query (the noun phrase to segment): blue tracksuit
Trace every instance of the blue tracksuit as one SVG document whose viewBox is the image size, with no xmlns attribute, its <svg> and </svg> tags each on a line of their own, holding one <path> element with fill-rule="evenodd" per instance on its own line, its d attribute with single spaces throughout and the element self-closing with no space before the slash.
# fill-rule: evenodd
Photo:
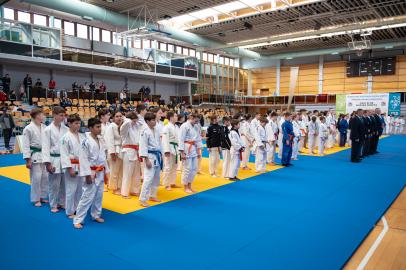
<svg viewBox="0 0 406 270">
<path fill-rule="evenodd" d="M 292 147 L 294 135 L 293 129 L 293 125 L 290 121 L 286 121 L 282 124 L 283 140 L 282 163 L 282 165 L 285 165 L 290 164 L 292 153 Z"/>
</svg>

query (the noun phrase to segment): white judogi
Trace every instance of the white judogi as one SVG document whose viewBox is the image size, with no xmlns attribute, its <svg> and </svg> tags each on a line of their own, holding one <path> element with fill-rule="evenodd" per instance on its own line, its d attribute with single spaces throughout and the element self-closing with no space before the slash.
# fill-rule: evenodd
<svg viewBox="0 0 406 270">
<path fill-rule="evenodd" d="M 82 194 L 82 188 L 84 180 L 84 176 L 91 174 L 89 163 L 86 153 L 85 154 L 84 144 L 86 140 L 86 135 L 81 133 L 73 134 L 70 130 L 62 137 L 60 150 L 61 152 L 61 162 L 62 168 L 65 172 L 65 180 L 66 200 L 65 209 L 68 216 L 74 214 Z M 68 168 L 73 168 L 77 175 L 73 177 L 69 174 Z"/>
<path fill-rule="evenodd" d="M 309 153 L 311 154 L 313 153 L 316 142 L 316 139 L 318 135 L 319 130 L 318 129 L 319 124 L 318 126 L 317 120 L 316 122 L 310 121 L 308 125 L 308 134 L 309 142 L 308 140 Z"/>
<path fill-rule="evenodd" d="M 329 132 L 326 124 L 324 123 L 320 123 L 319 126 L 319 132 L 318 136 L 319 140 L 318 153 L 320 154 L 324 154 L 324 151 L 325 145 L 327 141 Z"/>
<path fill-rule="evenodd" d="M 201 168 L 202 156 L 201 156 L 197 158 L 198 160 L 197 169 L 197 173 L 201 173 Z M 200 135 L 202 138 L 202 125 L 201 127 L 200 122 L 195 125 L 197 125 L 199 129 Z"/>
<path fill-rule="evenodd" d="M 192 125 L 190 121 L 186 121 L 180 128 L 179 137 L 179 151 L 184 151 L 186 159 L 182 161 L 183 165 L 183 168 L 181 180 L 182 184 L 185 185 L 193 182 L 195 176 L 197 172 L 198 166 L 198 149 L 202 149 L 202 142 L 200 130 L 199 125 Z"/>
<path fill-rule="evenodd" d="M 279 159 L 282 159 L 283 145 L 283 141 L 282 143 L 283 137 L 282 125 L 285 121 L 284 117 L 281 117 L 280 121 L 278 123 L 278 129 L 279 133 L 278 138 L 278 148 L 279 146 L 278 155 Z"/>
<path fill-rule="evenodd" d="M 237 177 L 240 164 L 241 161 L 240 156 L 243 154 L 240 152 L 244 146 L 244 143 L 237 130 L 231 129 L 229 136 L 230 142 L 231 140 L 230 157 L 230 167 L 228 176 L 229 178 L 233 178 Z"/>
<path fill-rule="evenodd" d="M 305 142 L 307 131 L 307 122 L 302 120 L 303 121 L 298 121 L 300 129 L 299 147 L 299 149 L 297 150 L 301 151 L 303 149 Z"/>
<path fill-rule="evenodd" d="M 269 144 L 269 150 L 267 153 L 267 162 L 270 163 L 274 163 L 276 146 L 279 131 L 277 123 L 272 120 L 273 119 L 268 118 L 268 122 L 265 127 L 266 132 L 267 136 L 267 140 Z"/>
<path fill-rule="evenodd" d="M 141 157 L 148 157 L 152 165 L 152 168 L 147 168 L 145 160 L 144 161 L 144 177 L 140 197 L 140 201 L 145 202 L 151 198 L 157 198 L 157 191 L 159 186 L 161 166 L 162 164 L 162 157 L 160 143 L 160 137 L 159 130 L 154 128 L 154 129 L 148 128 L 150 127 L 144 124 L 140 132 L 139 151 Z"/>
<path fill-rule="evenodd" d="M 177 132 L 178 127 L 173 124 L 174 123 L 169 122 L 163 129 L 162 138 L 162 147 L 164 153 L 170 153 L 170 157 L 164 156 L 163 184 L 163 185 L 168 186 L 175 184 L 176 180 L 177 165 L 179 161 L 178 144 L 178 130 Z"/>
<path fill-rule="evenodd" d="M 245 147 L 242 158 L 242 167 L 248 167 L 249 159 L 251 153 L 250 146 L 253 143 L 254 139 L 253 134 L 251 130 L 250 124 L 249 122 L 244 120 L 244 121 L 241 122 L 240 129 L 240 134 L 244 143 Z"/>
<path fill-rule="evenodd" d="M 59 205 L 65 206 L 65 185 L 64 174 L 62 168 L 60 155 L 61 139 L 69 130 L 62 122 L 59 128 L 53 122 L 45 128 L 44 133 L 44 138 L 42 142 L 43 163 L 50 163 L 53 168 L 55 168 L 55 173 L 48 173 L 49 189 L 49 202 L 51 208 L 55 208 Z"/>
<path fill-rule="evenodd" d="M 260 124 L 260 121 L 258 119 L 254 118 L 253 120 L 252 118 L 250 125 L 250 129 L 253 134 L 252 134 L 255 138 L 255 134 L 257 130 L 257 128 Z"/>
<path fill-rule="evenodd" d="M 256 171 L 259 172 L 263 172 L 266 170 L 266 166 L 267 150 L 267 145 L 268 143 L 267 136 L 265 128 L 261 125 L 259 125 L 255 133 L 255 140 L 256 150 L 255 163 Z"/>
<path fill-rule="evenodd" d="M 292 159 L 297 159 L 298 154 L 299 150 L 299 142 L 301 137 L 300 126 L 299 122 L 295 120 L 296 121 L 292 121 L 293 127 L 294 136 L 295 136 L 293 140 L 292 157 Z"/>
<path fill-rule="evenodd" d="M 135 194 L 139 194 L 141 186 L 141 163 L 139 157 L 139 144 L 140 130 L 143 125 L 139 123 L 133 124 L 131 119 L 125 118 L 123 123 L 120 128 L 120 134 L 122 142 L 123 163 L 123 167 L 121 191 L 121 195 L 127 197 L 130 193 Z"/>
<path fill-rule="evenodd" d="M 83 143 L 84 153 L 88 160 L 87 169 L 91 171 L 91 175 L 95 178 L 89 185 L 85 180 L 83 184 L 82 195 L 78 204 L 76 214 L 72 224 L 82 224 L 90 207 L 91 209 L 91 216 L 93 220 L 101 217 L 102 209 L 102 201 L 104 189 L 104 178 L 106 173 L 109 173 L 109 169 L 107 163 L 105 154 L 106 150 L 105 145 L 103 145 L 103 140 L 100 139 L 101 137 L 96 140 L 92 137 L 90 133 L 86 133 L 86 138 Z"/>
<path fill-rule="evenodd" d="M 230 166 L 230 159 L 231 161 L 230 151 L 228 148 L 224 147 L 223 149 L 222 147 L 222 156 L 223 160 L 222 169 L 222 176 L 223 178 L 227 178 L 229 174 Z M 231 126 L 223 126 L 222 128 L 230 130 L 231 128 Z M 228 146 L 231 148 L 231 145 Z M 227 142 L 228 144 L 228 141 Z"/>
<path fill-rule="evenodd" d="M 110 168 L 111 173 L 108 185 L 109 189 L 113 190 L 117 190 L 121 187 L 122 179 L 122 162 L 121 147 L 122 143 L 121 141 L 121 137 L 119 133 L 119 128 L 116 123 L 111 123 L 106 130 L 105 137 L 105 142 L 107 147 L 108 161 Z M 115 161 L 112 159 L 111 154 L 116 154 L 117 157 Z"/>
<path fill-rule="evenodd" d="M 48 175 L 44 164 L 43 163 L 42 147 L 42 143 L 44 136 L 45 125 L 42 124 L 38 127 L 33 121 L 23 129 L 23 135 L 22 150 L 24 159 L 31 159 L 32 163 L 32 167 L 30 170 L 30 174 L 31 192 L 30 194 L 31 202 L 38 202 L 42 199 L 46 199 L 48 195 Z"/>
</svg>

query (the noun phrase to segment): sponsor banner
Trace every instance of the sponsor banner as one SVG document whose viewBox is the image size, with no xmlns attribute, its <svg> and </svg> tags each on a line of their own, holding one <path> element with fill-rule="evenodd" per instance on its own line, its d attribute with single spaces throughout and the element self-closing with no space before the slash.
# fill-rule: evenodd
<svg viewBox="0 0 406 270">
<path fill-rule="evenodd" d="M 383 114 L 388 112 L 389 102 L 389 96 L 388 92 L 383 94 L 359 94 L 347 95 L 346 98 L 346 113 L 347 113 L 351 114 L 354 110 L 355 111 L 359 109 L 368 110 L 373 110 L 377 108 L 379 108 Z"/>
<path fill-rule="evenodd" d="M 389 100 L 388 115 L 399 116 L 400 116 L 401 112 L 401 101 L 400 103 L 401 94 L 399 93 L 390 93 L 389 96 Z"/>
<path fill-rule="evenodd" d="M 346 95 L 342 94 L 337 94 L 336 97 L 336 117 L 337 117 L 341 114 L 345 114 L 346 112 Z"/>
</svg>

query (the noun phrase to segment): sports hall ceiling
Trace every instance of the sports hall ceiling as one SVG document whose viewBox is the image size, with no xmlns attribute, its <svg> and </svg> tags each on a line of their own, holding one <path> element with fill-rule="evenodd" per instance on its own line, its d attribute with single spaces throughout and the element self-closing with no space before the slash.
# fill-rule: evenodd
<svg viewBox="0 0 406 270">
<path fill-rule="evenodd" d="M 406 19 L 406 0 L 400 0 L 275 0 L 271 9 L 271 1 L 260 1 L 260 5 L 247 5 L 258 1 L 240 0 L 247 6 L 236 11 L 222 12 L 214 17 L 204 18 L 200 17 L 180 26 L 178 22 L 187 15 L 211 8 L 215 8 L 221 5 L 226 6 L 239 1 L 227 0 L 116 0 L 88 0 L 87 2 L 108 8 L 114 11 L 125 13 L 130 12 L 130 15 L 136 16 L 139 11 L 139 6 L 146 4 L 157 16 L 160 20 L 167 19 L 180 28 L 226 44 L 230 47 L 249 45 L 249 49 L 256 51 L 262 54 L 272 54 L 324 48 L 346 47 L 351 38 L 348 34 L 336 35 L 305 40 L 298 40 L 273 44 L 263 44 L 266 40 L 289 34 L 329 29 L 333 32 L 335 27 L 361 24 L 368 22 L 388 20 L 393 17 Z M 398 27 L 374 30 L 366 37 L 373 42 L 397 41 L 406 39 L 406 24 L 399 24 Z"/>
</svg>

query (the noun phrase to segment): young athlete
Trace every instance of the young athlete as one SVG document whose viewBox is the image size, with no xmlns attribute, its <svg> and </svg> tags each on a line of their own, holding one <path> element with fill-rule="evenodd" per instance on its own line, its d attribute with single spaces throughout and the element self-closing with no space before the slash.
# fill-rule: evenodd
<svg viewBox="0 0 406 270">
<path fill-rule="evenodd" d="M 281 127 L 282 129 L 283 134 L 282 143 L 283 147 L 282 158 L 282 165 L 285 166 L 292 166 L 292 164 L 290 163 L 292 155 L 292 149 L 294 137 L 293 126 L 291 120 L 292 120 L 292 116 L 290 112 L 285 112 L 284 115 L 284 121 Z"/>
<path fill-rule="evenodd" d="M 66 214 L 69 218 L 73 218 L 82 193 L 82 188 L 84 180 L 84 176 L 86 176 L 88 172 L 85 165 L 88 163 L 86 155 L 83 146 L 83 144 L 86 139 L 85 134 L 79 133 L 79 131 L 81 124 L 81 120 L 78 114 L 73 114 L 68 116 L 67 120 L 69 127 L 69 129 L 61 140 L 60 155 L 61 153 L 61 165 L 65 172 L 65 185 L 66 197 L 65 210 Z"/>
<path fill-rule="evenodd" d="M 242 155 L 244 151 L 244 142 L 243 142 L 238 130 L 240 127 L 239 121 L 240 120 L 235 119 L 231 120 L 231 130 L 229 136 L 231 144 L 230 153 L 230 167 L 229 174 L 228 176 L 230 181 L 236 181 L 241 180 L 236 176 L 238 176 L 238 172 L 242 158 Z"/>
<path fill-rule="evenodd" d="M 120 133 L 120 125 L 121 127 L 123 117 L 121 112 L 117 111 L 112 115 L 113 121 L 107 129 L 105 134 L 108 157 L 108 161 L 110 166 L 111 173 L 111 177 L 109 180 L 109 189 L 113 191 L 114 194 L 119 195 L 121 194 L 120 190 L 122 182 L 122 162 L 121 147 L 122 145 Z"/>
<path fill-rule="evenodd" d="M 251 118 L 251 114 L 246 114 L 248 115 L 245 115 L 244 119 L 240 124 L 240 134 L 244 143 L 245 146 L 242 158 L 242 168 L 245 170 L 250 170 L 249 166 L 248 168 L 249 159 L 251 152 L 250 148 L 253 146 L 254 137 L 253 136 L 250 125 Z"/>
<path fill-rule="evenodd" d="M 193 193 L 195 192 L 192 187 L 192 184 L 197 173 L 198 163 L 198 159 L 201 155 L 202 144 L 201 133 L 199 126 L 197 124 L 200 118 L 195 114 L 190 114 L 188 120 L 181 126 L 179 134 L 179 150 L 181 154 L 181 158 L 183 163 L 183 167 L 181 181 L 184 186 L 185 193 Z"/>
<path fill-rule="evenodd" d="M 178 149 L 178 128 L 175 124 L 177 120 L 177 114 L 170 110 L 167 114 L 168 124 L 164 127 L 162 137 L 162 141 L 164 156 L 163 184 L 167 190 L 171 190 L 171 188 L 176 188 L 179 186 L 176 186 L 177 166 L 180 160 Z"/>
<path fill-rule="evenodd" d="M 256 130 L 255 135 L 255 145 L 256 149 L 255 162 L 256 173 L 257 172 L 261 173 L 266 171 L 267 153 L 268 150 L 269 152 L 268 143 L 268 137 L 266 133 L 265 127 L 268 122 L 268 121 L 265 117 L 261 117 L 259 121 L 260 121 L 260 123 Z"/>
<path fill-rule="evenodd" d="M 81 167 L 82 171 L 81 173 L 84 177 L 85 181 L 83 184 L 83 191 L 77 207 L 76 214 L 73 220 L 73 224 L 75 228 L 79 229 L 83 228 L 83 223 L 89 209 L 91 208 L 91 216 L 93 220 L 99 223 L 104 223 L 104 219 L 101 217 L 102 211 L 102 201 L 104 189 L 104 179 L 109 172 L 105 154 L 105 146 L 100 138 L 101 132 L 101 121 L 97 118 L 90 118 L 88 121 L 88 127 L 90 132 L 86 134 L 86 138 L 82 144 L 86 158 L 86 163 Z"/>
<path fill-rule="evenodd" d="M 142 128 L 142 124 L 139 124 L 137 114 L 134 112 L 128 112 L 120 128 L 120 134 L 122 142 L 123 164 L 122 182 L 121 189 L 121 194 L 125 199 L 129 199 L 131 197 L 129 195 L 135 196 L 139 196 L 140 192 L 141 184 L 141 165 L 139 151 L 139 143 L 140 129 Z"/>
<path fill-rule="evenodd" d="M 222 177 L 224 178 L 228 178 L 230 166 L 230 152 L 231 144 L 228 134 L 229 136 L 230 128 L 230 118 L 226 117 L 223 117 L 223 124 L 221 132 L 221 140 L 222 156 L 223 160 L 222 171 Z"/>
<path fill-rule="evenodd" d="M 31 201 L 37 208 L 43 205 L 40 203 L 47 203 L 48 189 L 48 178 L 45 166 L 43 163 L 42 147 L 42 143 L 44 136 L 45 125 L 43 123 L 44 117 L 42 109 L 38 108 L 33 108 L 30 113 L 31 119 L 31 123 L 24 128 L 23 133 L 23 138 L 22 147 L 23 157 L 26 162 L 26 166 L 30 171 L 31 194 L 30 192 Z"/>
<path fill-rule="evenodd" d="M 43 161 L 48 172 L 49 190 L 49 197 L 51 212 L 55 213 L 59 211 L 57 207 L 65 207 L 65 184 L 64 175 L 61 164 L 61 147 L 60 140 L 65 135 L 68 130 L 64 123 L 66 112 L 64 108 L 56 105 L 53 109 L 53 122 L 44 129 L 44 138 L 42 142 L 42 147 Z"/>
<path fill-rule="evenodd" d="M 324 150 L 328 139 L 329 133 L 328 128 L 326 124 L 326 118 L 323 116 L 321 116 L 320 119 L 319 131 L 318 135 L 319 143 L 318 148 L 318 152 L 320 155 L 324 155 Z"/>
<path fill-rule="evenodd" d="M 309 154 L 311 155 L 315 154 L 314 148 L 316 144 L 317 136 L 318 138 L 319 129 L 319 125 L 317 122 L 317 118 L 316 116 L 312 116 L 311 120 L 308 125 L 308 138 L 309 138 L 308 142 Z"/>
<path fill-rule="evenodd" d="M 212 115 L 210 119 L 211 123 L 207 130 L 206 139 L 207 147 L 209 154 L 209 172 L 212 177 L 218 177 L 218 170 L 220 158 L 221 144 L 221 127 L 218 123 L 218 119 L 216 115 Z"/>
<path fill-rule="evenodd" d="M 278 114 L 276 112 L 272 111 L 268 113 L 268 119 L 267 117 L 268 122 L 265 127 L 268 139 L 269 147 L 270 145 L 269 150 L 267 153 L 267 162 L 272 165 L 275 164 L 275 158 L 276 146 L 278 139 L 278 135 L 279 131 L 277 121 Z"/>
<path fill-rule="evenodd" d="M 144 168 L 144 177 L 140 196 L 139 198 L 141 206 L 148 207 L 149 205 L 147 202 L 148 200 L 156 202 L 161 202 L 157 197 L 157 193 L 160 179 L 160 172 L 163 167 L 163 163 L 161 150 L 160 137 L 159 130 L 156 129 L 156 115 L 153 113 L 147 113 L 144 118 L 146 123 L 141 130 L 140 135 L 139 150 L 140 148 L 140 156 L 143 160 Z"/>
</svg>

